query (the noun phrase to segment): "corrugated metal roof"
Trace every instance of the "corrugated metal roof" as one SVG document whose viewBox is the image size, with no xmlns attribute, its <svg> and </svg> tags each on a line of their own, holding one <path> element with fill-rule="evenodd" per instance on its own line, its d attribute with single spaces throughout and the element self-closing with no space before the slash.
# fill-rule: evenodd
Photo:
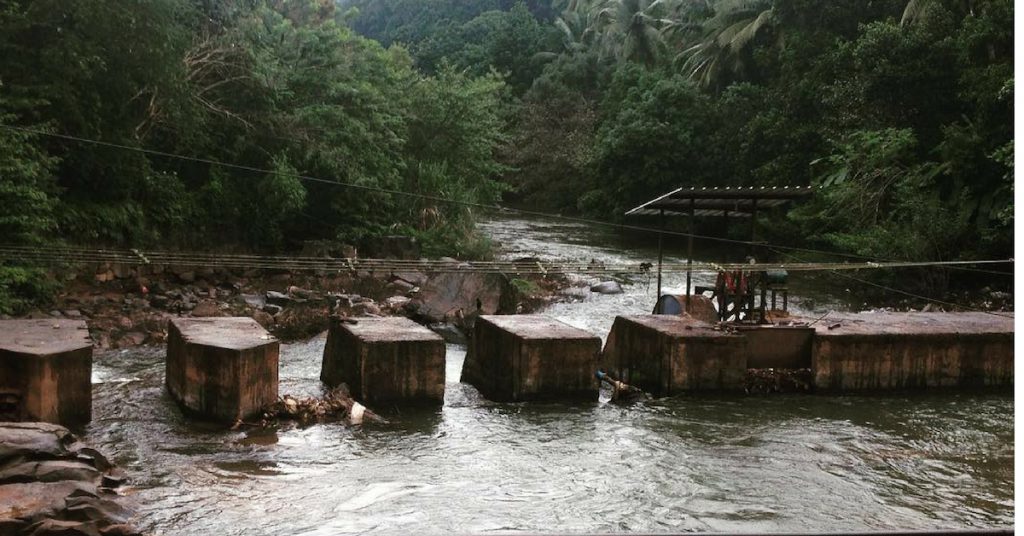
<svg viewBox="0 0 1024 536">
<path fill-rule="evenodd" d="M 808 186 L 781 186 L 779 187 L 719 187 L 679 188 L 649 201 L 627 212 L 626 215 L 660 215 L 663 210 L 665 215 L 680 216 L 688 216 L 692 202 L 695 216 L 721 216 L 750 217 L 753 210 L 755 200 L 758 209 L 778 207 L 791 200 L 811 196 L 815 189 Z"/>
</svg>

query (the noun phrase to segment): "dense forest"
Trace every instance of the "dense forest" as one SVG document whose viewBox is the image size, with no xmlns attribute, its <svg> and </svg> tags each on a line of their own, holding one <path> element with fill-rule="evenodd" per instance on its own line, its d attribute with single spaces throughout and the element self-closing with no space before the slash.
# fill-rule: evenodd
<svg viewBox="0 0 1024 536">
<path fill-rule="evenodd" d="M 677 186 L 820 185 L 819 194 L 787 215 L 767 214 L 773 240 L 887 259 L 940 260 L 1011 257 L 1013 248 L 1013 4 L 1011 0 L 289 0 L 13 0 L 0 7 L 0 243 L 64 242 L 129 247 L 289 251 L 313 239 L 353 241 L 380 234 L 407 234 L 420 238 L 429 254 L 482 255 L 487 251 L 472 231 L 473 204 L 505 203 L 614 221 L 630 207 Z M 0 309 L 14 310 L 46 288 L 41 271 L 8 262 L 0 265 Z"/>
</svg>

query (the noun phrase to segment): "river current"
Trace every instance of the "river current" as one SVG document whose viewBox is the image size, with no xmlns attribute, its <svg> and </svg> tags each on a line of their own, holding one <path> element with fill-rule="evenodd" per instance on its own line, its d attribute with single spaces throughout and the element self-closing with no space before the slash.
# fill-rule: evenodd
<svg viewBox="0 0 1024 536">
<path fill-rule="evenodd" d="M 459 383 L 464 347 L 449 345 L 444 406 L 430 410 L 375 408 L 392 422 L 354 428 L 333 424 L 254 431 L 230 431 L 185 420 L 163 389 L 164 347 L 102 352 L 95 357 L 93 419 L 84 438 L 110 454 L 133 478 L 131 494 L 141 507 L 140 526 L 158 534 L 295 535 L 516 532 L 594 532 L 785 531 L 1005 527 L 1013 524 L 1013 399 L 1010 393 L 945 392 L 850 396 L 782 395 L 763 397 L 729 396 L 681 396 L 626 407 L 602 402 L 567 404 L 496 404 L 483 399 L 472 387 Z M 587 258 L 608 262 L 651 261 L 653 250 L 587 226 L 540 220 L 494 219 L 480 226 L 500 244 L 504 257 Z M 651 312 L 655 292 L 653 279 L 639 278 L 625 285 L 626 293 L 609 296 L 580 292 L 576 300 L 552 305 L 544 312 L 605 337 L 615 314 Z M 318 395 L 323 336 L 281 347 L 280 393 Z M 792 308 L 808 314 L 846 307 L 841 289 L 826 289 L 810 278 L 793 282 Z M 684 275 L 667 276 L 666 292 L 683 289 Z M 668 258 L 679 261 L 678 247 L 672 247 Z"/>
</svg>

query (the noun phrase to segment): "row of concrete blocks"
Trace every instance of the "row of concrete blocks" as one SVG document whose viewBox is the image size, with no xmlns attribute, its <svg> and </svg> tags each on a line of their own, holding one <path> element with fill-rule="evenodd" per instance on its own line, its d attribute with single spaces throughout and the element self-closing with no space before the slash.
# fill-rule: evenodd
<svg viewBox="0 0 1024 536">
<path fill-rule="evenodd" d="M 596 397 L 598 387 L 593 372 L 604 367 L 631 384 L 661 396 L 684 391 L 741 390 L 748 367 L 810 366 L 818 390 L 859 390 L 946 386 L 1005 386 L 1013 383 L 1013 322 L 969 313 L 952 316 L 918 314 L 883 315 L 849 319 L 844 329 L 782 327 L 729 331 L 684 317 L 653 315 L 617 317 L 603 351 L 599 337 L 541 315 L 483 316 L 476 322 L 461 377 L 488 398 L 497 401 Z M 166 370 L 167 390 L 188 410 L 216 420 L 233 421 L 251 414 L 277 399 L 279 342 L 249 318 L 180 319 L 171 321 Z M 321 378 L 329 387 L 347 382 L 354 397 L 369 403 L 442 403 L 445 383 L 445 345 L 440 336 L 406 318 L 363 318 L 332 323 L 325 348 Z M 0 333 L 0 420 L 13 411 L 16 418 L 65 423 L 87 422 L 90 416 L 92 350 L 84 322 L 65 320 L 4 321 Z"/>
<path fill-rule="evenodd" d="M 212 420 L 230 422 L 249 417 L 278 399 L 280 342 L 250 317 L 229 318 L 178 318 L 170 320 L 165 379 L 168 392 L 188 413 Z M 72 425 L 87 423 L 91 418 L 93 348 L 85 321 L 62 319 L 0 321 L 0 420 L 41 421 Z M 440 336 L 405 318 L 377 318 L 332 324 L 324 354 L 322 378 L 331 388 L 347 381 L 354 397 L 370 402 L 432 400 L 443 400 L 445 346 Z"/>
<path fill-rule="evenodd" d="M 617 316 L 602 350 L 598 337 L 546 317 L 530 315 L 482 317 L 476 324 L 461 377 L 492 400 L 514 401 L 575 396 L 596 397 L 597 386 L 593 374 L 596 369 L 605 369 L 627 383 L 660 397 L 687 392 L 744 392 L 749 369 L 811 369 L 811 387 L 819 392 L 884 391 L 920 388 L 953 387 L 969 388 L 1013 386 L 1014 375 L 1014 319 L 985 313 L 868 313 L 850 314 L 811 326 L 775 326 L 713 325 L 684 316 L 660 315 Z"/>
<path fill-rule="evenodd" d="M 166 365 L 166 386 L 171 396 L 187 411 L 205 418 L 229 422 L 246 418 L 278 399 L 279 342 L 251 318 L 177 318 L 170 321 Z M 542 316 L 496 316 L 480 318 L 473 339 L 482 343 L 473 345 L 467 362 L 472 370 L 465 375 L 485 395 L 498 401 L 567 396 L 596 396 L 597 386 L 592 374 L 600 351 L 600 338 Z M 404 317 L 339 320 L 332 322 L 323 356 L 321 380 L 330 387 L 346 382 L 353 397 L 372 405 L 398 403 L 442 404 L 445 390 L 446 346 L 441 336 Z M 74 425 L 91 420 L 92 345 L 84 321 L 56 319 L 0 321 L 0 420 L 35 420 Z"/>
</svg>

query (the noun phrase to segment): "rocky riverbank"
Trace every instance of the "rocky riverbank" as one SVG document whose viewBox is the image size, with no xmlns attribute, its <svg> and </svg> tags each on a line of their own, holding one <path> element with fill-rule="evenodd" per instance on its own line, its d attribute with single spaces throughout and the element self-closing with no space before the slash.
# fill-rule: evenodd
<svg viewBox="0 0 1024 536">
<path fill-rule="evenodd" d="M 133 505 L 121 492 L 126 480 L 123 472 L 112 465 L 102 453 L 82 443 L 64 427 L 45 423 L 0 423 L 0 536 L 54 536 L 58 535 L 103 536 L 142 534 L 129 524 L 134 514 Z"/>
<path fill-rule="evenodd" d="M 227 269 L 207 267 L 131 267 L 102 265 L 65 277 L 67 285 L 50 306 L 23 315 L 28 318 L 64 318 L 85 319 L 97 348 L 123 348 L 146 344 L 161 344 L 166 341 L 168 319 L 177 316 L 207 317 L 248 315 L 284 341 L 305 338 L 327 329 L 329 316 L 407 316 L 431 327 L 451 342 L 460 342 L 466 329 L 479 314 L 530 312 L 559 296 L 558 291 L 567 285 L 566 278 L 476 273 L 452 258 L 450 271 L 430 273 L 417 271 L 325 273 Z"/>
</svg>

